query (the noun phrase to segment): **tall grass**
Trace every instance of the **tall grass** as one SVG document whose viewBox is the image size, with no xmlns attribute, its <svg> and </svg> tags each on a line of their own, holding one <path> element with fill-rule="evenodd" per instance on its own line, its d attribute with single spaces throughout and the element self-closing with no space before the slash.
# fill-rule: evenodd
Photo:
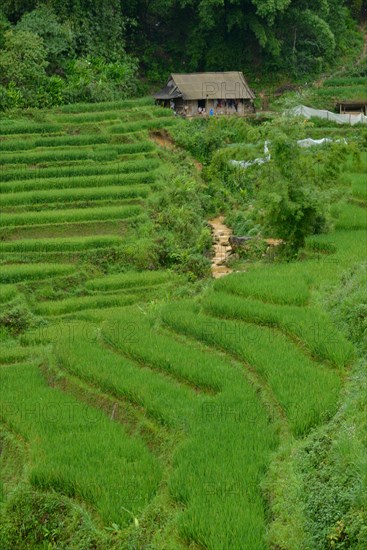
<svg viewBox="0 0 367 550">
<path fill-rule="evenodd" d="M 70 135 L 54 137 L 46 137 L 34 139 L 23 139 L 19 138 L 15 139 L 0 141 L 0 151 L 16 151 L 27 150 L 40 147 L 41 148 L 48 147 L 71 146 L 93 145 L 110 143 L 111 139 L 109 136 L 92 134 L 90 135 Z"/>
<path fill-rule="evenodd" d="M 146 198 L 149 193 L 149 186 L 145 185 L 125 186 L 114 185 L 116 186 L 104 186 L 85 188 L 75 188 L 43 190 L 35 190 L 32 192 L 15 192 L 2 194 L 0 200 L 2 207 L 50 203 L 56 202 L 65 203 L 80 201 L 99 200 L 109 200 L 139 198 Z"/>
<path fill-rule="evenodd" d="M 348 364 L 354 357 L 353 347 L 332 324 L 328 316 L 320 310 L 314 307 L 300 307 L 284 305 L 283 306 L 264 303 L 257 300 L 243 299 L 219 292 L 210 294 L 203 303 L 204 309 L 211 314 L 230 319 L 237 319 L 265 325 L 278 327 L 287 334 L 294 336 L 298 339 L 301 345 L 306 347 L 311 353 L 320 359 L 328 361 L 333 365 L 340 368 Z"/>
<path fill-rule="evenodd" d="M 212 549 L 221 548 L 226 549 L 239 548 L 264 549 L 265 515 L 260 486 L 262 474 L 269 461 L 271 452 L 277 444 L 276 427 L 271 424 L 254 388 L 249 384 L 243 374 L 241 366 L 234 364 L 211 350 L 199 348 L 153 328 L 146 316 L 129 312 L 112 317 L 103 325 L 102 333 L 115 346 L 141 363 L 187 381 L 201 389 L 211 388 L 219 393 L 214 396 L 203 396 L 199 408 L 192 405 L 185 412 L 180 401 L 178 407 L 173 402 L 173 395 L 161 394 L 159 402 L 172 407 L 170 414 L 185 415 L 181 420 L 188 431 L 188 440 L 175 452 L 174 469 L 169 484 L 171 496 L 185 508 L 177 520 L 180 535 L 185 541 Z"/>
<path fill-rule="evenodd" d="M 122 426 L 114 423 L 100 411 L 81 403 L 70 395 L 47 386 L 37 366 L 30 364 L 0 370 L 0 412 L 1 420 L 17 433 L 28 441 L 31 460 L 27 473 L 34 488 L 59 492 L 69 496 L 83 499 L 99 513 L 106 526 L 114 522 L 121 526 L 129 526 L 132 522 L 131 512 L 136 517 L 152 498 L 157 489 L 161 476 L 160 466 L 139 437 L 130 438 Z"/>
<path fill-rule="evenodd" d="M 365 182 L 361 181 L 354 181 L 352 185 L 352 196 L 363 201 L 367 202 L 367 186 Z"/>
<path fill-rule="evenodd" d="M 324 81 L 323 86 L 326 87 L 333 87 L 346 86 L 363 85 L 367 86 L 367 77 L 346 77 L 332 78 Z"/>
<path fill-rule="evenodd" d="M 64 330 L 65 337 L 58 337 L 55 350 L 59 363 L 72 374 L 92 383 L 97 383 L 103 390 L 118 396 L 126 398 L 134 404 L 144 408 L 151 417 L 164 425 L 178 428 L 184 419 L 189 417 L 194 418 L 199 405 L 200 400 L 190 388 L 180 385 L 157 372 L 133 362 L 129 359 L 101 346 L 98 342 L 96 327 L 82 322 L 72 328 L 72 333 L 71 337 L 69 331 Z M 121 324 L 120 328 L 128 339 L 130 332 L 129 324 Z"/>
<path fill-rule="evenodd" d="M 104 160 L 116 160 L 120 154 L 130 154 L 153 151 L 154 147 L 152 143 L 142 141 L 138 143 L 115 145 L 102 145 L 93 149 L 86 149 L 78 148 L 74 150 L 71 148 L 60 149 L 56 148 L 54 150 L 40 151 L 36 150 L 22 153 L 4 154 L 0 154 L 0 164 L 15 164 L 19 163 L 30 164 L 34 164 L 44 162 L 72 160 L 93 160 L 97 161 Z"/>
<path fill-rule="evenodd" d="M 88 280 L 86 284 L 86 289 L 97 291 L 106 291 L 118 289 L 123 289 L 154 285 L 167 282 L 173 279 L 173 273 L 162 271 L 145 271 L 143 272 L 132 272 L 119 274 L 115 274 L 93 279 Z"/>
<path fill-rule="evenodd" d="M 74 267 L 70 265 L 54 264 L 47 263 L 43 264 L 39 263 L 37 264 L 23 264 L 7 265 L 1 266 L 0 275 L 0 283 L 17 283 L 23 281 L 47 278 L 48 277 L 52 277 L 56 275 L 65 275 L 74 272 Z"/>
<path fill-rule="evenodd" d="M 306 279 L 302 274 L 299 274 L 295 271 L 290 278 L 288 265 L 281 265 L 279 266 L 269 266 L 266 270 L 262 269 L 255 269 L 245 273 L 236 273 L 228 277 L 218 279 L 215 283 L 215 289 L 235 294 L 242 296 L 255 298 L 264 301 L 272 303 L 302 305 L 306 304 L 309 298 L 309 291 Z"/>
<path fill-rule="evenodd" d="M 44 134 L 48 134 L 62 131 L 64 127 L 60 124 L 54 123 L 35 123 L 31 121 L 15 121 L 10 120 L 6 121 L 1 121 L 1 132 L 3 135 L 20 134 L 31 134 L 35 133 Z"/>
<path fill-rule="evenodd" d="M 353 264 L 365 261 L 367 245 L 367 234 L 366 230 L 338 230 L 328 234 L 309 237 L 307 240 L 307 249 L 313 251 L 318 251 L 317 262 L 314 259 L 299 265 L 299 269 L 309 273 L 312 277 L 315 285 L 325 284 L 325 282 L 337 284 L 343 271 Z M 323 250 L 330 251 L 326 254 L 321 253 Z"/>
<path fill-rule="evenodd" d="M 168 374 L 179 381 L 183 381 L 190 384 L 197 389 L 208 390 L 218 392 L 224 389 L 234 375 L 225 360 L 210 355 L 209 353 L 179 341 L 170 335 L 154 329 L 147 318 L 133 312 L 129 312 L 124 315 L 120 313 L 111 317 L 103 324 L 102 333 L 104 339 L 120 350 L 127 356 L 131 357 L 142 365 L 148 366 L 152 369 Z"/>
<path fill-rule="evenodd" d="M 115 125 L 109 130 L 113 134 L 119 133 L 138 132 L 144 130 L 150 130 L 163 128 L 177 124 L 177 119 L 170 116 L 169 117 L 156 119 L 139 121 L 135 122 L 126 123 L 122 125 Z"/>
<path fill-rule="evenodd" d="M 357 99 L 366 99 L 366 86 L 362 83 L 358 83 L 351 86 L 347 85 L 341 86 L 337 84 L 334 88 L 330 86 L 323 88 L 317 88 L 317 95 L 322 98 L 330 96 L 340 100 Z"/>
<path fill-rule="evenodd" d="M 181 302 L 179 312 L 176 305 L 168 307 L 163 312 L 163 320 L 174 329 L 184 333 L 229 352 L 247 363 L 268 383 L 287 415 L 294 434 L 298 436 L 304 435 L 313 427 L 330 417 L 336 410 L 341 381 L 338 374 L 312 361 L 287 338 L 269 328 L 246 323 L 216 319 L 193 311 L 192 307 Z"/>
<path fill-rule="evenodd" d="M 36 169 L 24 166 L 22 169 L 10 170 L 4 168 L 0 169 L 0 181 L 3 182 L 23 180 L 33 179 L 54 178 L 67 178 L 71 179 L 83 176 L 120 175 L 130 173 L 137 173 L 157 169 L 160 165 L 159 160 L 154 158 L 148 158 L 145 160 L 137 160 L 112 162 L 103 164 L 92 161 L 84 162 L 80 164 L 63 166 L 40 167 Z"/>
<path fill-rule="evenodd" d="M 109 111 L 76 113 L 71 115 L 61 114 L 52 116 L 56 121 L 64 124 L 67 123 L 72 123 L 74 124 L 78 123 L 101 122 L 108 120 L 115 120 L 119 122 L 136 121 L 143 119 L 146 119 L 158 117 L 167 117 L 168 113 L 167 109 L 158 107 L 154 108 L 145 109 L 133 107 L 132 109 L 126 110 L 117 109 Z"/>
<path fill-rule="evenodd" d="M 351 186 L 352 194 L 355 197 L 364 201 L 367 201 L 367 178 L 365 173 L 349 173 L 344 176 L 344 180 Z"/>
<path fill-rule="evenodd" d="M 143 98 L 124 100 L 120 100 L 108 102 L 92 103 L 80 103 L 61 106 L 56 110 L 62 113 L 74 113 L 106 111 L 120 109 L 128 109 L 136 107 L 142 107 L 150 105 L 153 106 L 153 99 L 150 97 L 143 97 Z"/>
<path fill-rule="evenodd" d="M 82 176 L 71 178 L 64 177 L 51 179 L 47 178 L 37 179 L 29 179 L 0 183 L 0 187 L 1 193 L 12 193 L 23 191 L 30 191 L 47 189 L 48 190 L 53 189 L 62 190 L 60 189 L 95 188 L 101 188 L 114 185 L 123 186 L 128 186 L 134 184 L 153 183 L 156 178 L 156 172 L 151 172 L 139 173 L 133 173 L 108 175 Z"/>
<path fill-rule="evenodd" d="M 336 228 L 339 229 L 355 230 L 356 229 L 367 229 L 367 209 L 356 205 L 344 203 L 340 203 L 332 208 L 332 212 L 336 219 Z"/>
<path fill-rule="evenodd" d="M 121 237 L 115 236 L 101 235 L 103 236 L 81 237 L 59 238 L 29 239 L 6 242 L 0 242 L 0 254 L 8 252 L 41 252 L 58 251 L 62 252 L 67 251 L 79 251 L 91 248 L 96 248 L 116 246 L 122 244 L 123 240 Z"/>
<path fill-rule="evenodd" d="M 38 346 L 28 346 L 24 347 L 17 344 L 12 343 L 9 345 L 5 345 L 1 347 L 0 352 L 0 364 L 11 364 L 18 363 L 26 361 L 28 362 L 32 360 L 32 356 L 36 358 L 42 356 L 42 349 Z"/>
<path fill-rule="evenodd" d="M 15 285 L 7 284 L 0 284 L 0 303 L 4 303 L 9 301 L 15 297 L 17 293 L 17 288 Z"/>
<path fill-rule="evenodd" d="M 69 298 L 57 301 L 42 302 L 34 305 L 33 310 L 39 314 L 49 316 L 68 314 L 87 309 L 94 309 L 115 307 L 126 306 L 144 300 L 144 297 L 137 296 L 133 294 L 115 294 L 111 295 L 98 295 Z"/>
<path fill-rule="evenodd" d="M 126 219 L 134 217 L 140 214 L 142 210 L 140 206 L 126 206 L 124 207 L 112 206 L 110 207 L 103 207 L 57 210 L 52 210 L 17 214 L 5 213 L 0 218 L 0 226 L 4 227 L 9 226 L 38 225 L 42 225 L 52 223 L 56 223 L 84 221 L 119 219 Z"/>
</svg>

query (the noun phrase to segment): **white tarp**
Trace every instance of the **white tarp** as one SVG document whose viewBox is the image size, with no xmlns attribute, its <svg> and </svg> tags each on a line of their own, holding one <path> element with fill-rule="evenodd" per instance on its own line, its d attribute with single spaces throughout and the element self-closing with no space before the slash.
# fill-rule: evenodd
<svg viewBox="0 0 367 550">
<path fill-rule="evenodd" d="M 251 161 L 245 161 L 229 160 L 229 164 L 245 169 L 251 166 L 256 165 L 261 165 L 266 163 L 270 161 L 271 157 L 268 145 L 271 142 L 265 141 L 264 146 L 264 151 L 265 157 L 256 159 Z M 347 140 L 343 139 L 334 140 L 330 138 L 324 138 L 317 140 L 311 138 L 307 138 L 302 140 L 298 140 L 297 143 L 301 148 L 306 148 L 317 145 L 322 145 L 326 143 L 343 143 L 347 144 Z"/>
<path fill-rule="evenodd" d="M 297 143 L 300 147 L 305 148 L 306 148 L 317 145 L 322 145 L 326 143 L 334 143 L 332 142 L 338 143 L 342 143 L 340 142 L 347 144 L 347 142 L 345 139 L 339 140 L 333 140 L 330 138 L 324 138 L 316 140 L 315 140 L 311 138 L 307 138 L 302 140 L 298 140 Z"/>
<path fill-rule="evenodd" d="M 264 151 L 265 157 L 263 158 L 258 158 L 254 160 L 250 161 L 241 161 L 231 160 L 228 162 L 232 165 L 235 165 L 245 169 L 253 165 L 261 165 L 270 161 L 271 158 L 270 153 L 268 147 L 268 141 L 265 141 L 264 147 Z"/>
<path fill-rule="evenodd" d="M 333 121 L 340 124 L 347 124 L 354 125 L 358 123 L 367 124 L 367 117 L 363 113 L 357 114 L 338 114 L 325 110 L 319 110 L 311 108 L 301 105 L 296 107 L 285 112 L 285 114 L 296 116 L 302 116 L 308 119 L 312 117 L 315 117 Z"/>
</svg>

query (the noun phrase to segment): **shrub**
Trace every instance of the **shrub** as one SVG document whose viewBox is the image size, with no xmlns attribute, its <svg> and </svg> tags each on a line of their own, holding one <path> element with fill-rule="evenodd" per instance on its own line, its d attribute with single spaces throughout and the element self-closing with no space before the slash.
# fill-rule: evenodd
<svg viewBox="0 0 367 550">
<path fill-rule="evenodd" d="M 210 276 L 211 266 L 210 261 L 206 258 L 199 254 L 190 254 L 181 260 L 180 264 L 180 271 L 187 274 L 190 280 L 194 280 L 204 278 Z"/>
<path fill-rule="evenodd" d="M 113 100 L 117 98 L 122 99 L 135 93 L 137 88 L 136 75 L 137 66 L 135 61 L 130 57 L 127 56 L 118 62 L 107 62 L 104 58 L 88 56 L 87 57 L 75 59 L 68 63 L 66 71 L 67 77 L 65 89 L 65 103 L 72 103 L 84 101 L 96 102 Z"/>
<path fill-rule="evenodd" d="M 6 308 L 0 315 L 0 326 L 4 327 L 11 333 L 16 335 L 23 332 L 31 326 L 34 322 L 34 317 L 25 303 L 20 301 L 13 303 L 9 304 Z"/>
<path fill-rule="evenodd" d="M 31 487 L 21 483 L 1 512 L 0 545 L 3 548 L 15 547 L 19 550 L 26 550 L 37 545 L 46 545 L 50 548 L 57 548 L 64 550 L 71 548 L 100 548 L 109 546 L 107 535 L 97 531 L 89 515 L 79 506 L 73 503 L 67 497 L 51 493 L 42 493 L 34 491 Z"/>
<path fill-rule="evenodd" d="M 198 182 L 188 175 L 177 176 L 175 171 L 174 177 L 170 174 L 162 178 L 161 191 L 151 198 L 150 205 L 150 215 L 154 224 L 154 234 L 156 235 L 154 249 L 160 265 L 166 268 L 175 266 L 177 269 L 192 273 L 195 278 L 203 276 L 207 272 L 208 261 L 202 256 L 208 254 L 211 247 L 210 233 L 205 222 L 205 196 L 202 188 Z"/>
<path fill-rule="evenodd" d="M 367 280 L 367 263 L 362 263 L 354 266 L 342 276 L 340 286 L 333 291 L 326 301 L 326 303 L 334 318 L 344 331 L 348 334 L 350 338 L 360 349 L 363 353 L 367 353 L 367 300 L 365 291 Z"/>
<path fill-rule="evenodd" d="M 27 86 L 35 87 L 45 78 L 45 69 L 47 65 L 46 56 L 46 50 L 42 38 L 31 32 L 27 31 L 18 31 L 10 30 L 5 33 L 4 38 L 5 41 L 4 48 L 0 53 L 0 71 L 2 83 L 7 85 L 11 82 L 20 87 Z"/>
<path fill-rule="evenodd" d="M 63 65 L 62 56 L 72 54 L 72 41 L 73 37 L 70 29 L 65 25 L 60 24 L 53 9 L 48 6 L 43 5 L 38 7 L 34 10 L 25 14 L 21 19 L 16 26 L 16 31 L 30 32 L 39 36 L 43 41 L 47 54 L 47 58 L 53 71 Z"/>
</svg>

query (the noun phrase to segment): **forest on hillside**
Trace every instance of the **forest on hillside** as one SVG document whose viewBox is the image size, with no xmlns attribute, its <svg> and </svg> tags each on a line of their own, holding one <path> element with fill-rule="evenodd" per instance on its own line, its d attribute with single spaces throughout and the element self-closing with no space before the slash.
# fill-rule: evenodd
<svg viewBox="0 0 367 550">
<path fill-rule="evenodd" d="M 117 99 L 148 92 L 150 84 L 161 82 L 171 71 L 242 70 L 252 78 L 280 74 L 290 79 L 300 79 L 326 71 L 354 49 L 360 48 L 361 38 L 356 26 L 366 18 L 367 1 L 362 0 L 104 0 L 3 0 L 0 10 L 0 109 L 49 106 L 82 101 L 100 101 Z"/>
</svg>

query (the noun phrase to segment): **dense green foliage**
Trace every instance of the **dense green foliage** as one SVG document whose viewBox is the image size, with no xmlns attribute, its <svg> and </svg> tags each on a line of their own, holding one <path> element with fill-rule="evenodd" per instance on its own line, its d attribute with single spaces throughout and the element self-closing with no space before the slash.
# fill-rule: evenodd
<svg viewBox="0 0 367 550">
<path fill-rule="evenodd" d="M 0 30 L 2 49 L 0 56 L 0 109 L 35 106 L 40 107 L 80 101 L 106 101 L 124 97 L 136 91 L 136 62 L 134 58 L 126 54 L 124 48 L 125 41 L 124 37 L 125 19 L 118 15 L 118 2 L 114 1 L 104 2 L 102 7 L 99 2 L 66 4 L 57 0 L 43 4 L 34 2 L 14 4 L 6 1 L 2 9 L 13 25 L 9 30 L 10 25 L 3 15 Z"/>
<path fill-rule="evenodd" d="M 16 2 L 5 0 L 0 11 L 0 109 L 35 106 L 41 107 L 81 101 L 107 101 L 125 97 L 141 88 L 136 76 L 147 77 L 149 81 L 160 82 L 172 71 L 233 70 L 241 69 L 254 78 L 271 70 L 298 77 L 319 73 L 335 63 L 335 59 L 360 48 L 360 41 L 352 17 L 359 19 L 363 13 L 363 2 L 352 1 L 349 10 L 346 1 L 326 0 L 308 3 L 304 0 L 240 0 L 202 0 L 198 3 L 191 0 L 163 0 L 124 2 L 117 0 L 74 0 L 67 2 L 60 0 Z"/>
<path fill-rule="evenodd" d="M 328 308 L 332 313 L 336 321 L 339 325 L 359 349 L 362 355 L 367 355 L 367 299 L 365 290 L 366 288 L 367 278 L 366 263 L 354 266 L 350 271 L 343 274 L 340 287 L 337 287 L 329 297 L 327 303 Z"/>
<path fill-rule="evenodd" d="M 259 256 L 265 252 L 259 241 L 260 237 L 282 239 L 286 242 L 282 249 L 283 255 L 290 257 L 296 255 L 303 246 L 307 236 L 327 232 L 335 222 L 340 229 L 354 217 L 356 228 L 364 226 L 364 211 L 350 204 L 338 204 L 338 200 L 343 196 L 342 185 L 338 182 L 347 152 L 358 154 L 358 148 L 364 145 L 356 140 L 347 147 L 344 142 L 327 144 L 322 147 L 305 149 L 297 146 L 297 140 L 307 137 L 317 137 L 317 124 L 279 116 L 273 121 L 269 120 L 260 125 L 241 119 L 223 119 L 195 120 L 175 126 L 172 132 L 177 143 L 186 148 L 204 163 L 203 177 L 207 184 L 210 206 L 215 209 L 219 207 L 227 216 L 227 221 L 233 228 L 236 235 L 253 237 L 253 253 Z M 264 143 L 268 145 L 270 160 L 260 165 L 252 165 L 245 169 L 238 165 L 232 165 L 231 161 L 248 161 L 265 158 Z M 356 173 L 354 186 L 363 197 L 364 187 L 362 182 L 358 187 L 359 177 Z M 346 210 L 356 209 L 353 216 Z M 339 136 L 339 130 L 333 129 L 334 134 Z M 361 142 L 364 134 L 361 130 Z"/>
<path fill-rule="evenodd" d="M 174 0 L 161 1 L 128 3 L 126 13 L 137 21 L 137 27 L 129 29 L 128 42 L 133 44 L 133 49 L 142 60 L 153 78 L 160 77 L 162 67 L 171 70 L 228 70 L 242 68 L 253 73 L 263 69 L 284 70 L 298 75 L 323 69 L 333 60 L 333 56 L 345 53 L 353 41 L 352 23 L 344 2 L 329 0 L 313 2 L 282 0 L 276 2 L 259 0 L 213 0 L 190 1 Z"/>
<path fill-rule="evenodd" d="M 366 467 L 367 445 L 365 432 L 366 390 L 366 371 L 365 367 L 367 334 L 366 319 L 366 265 L 362 262 L 343 274 L 340 285 L 334 287 L 330 296 L 325 300 L 326 306 L 331 312 L 334 320 L 356 345 L 360 354 L 360 358 L 347 385 L 342 406 L 331 423 L 319 430 L 301 446 L 297 459 L 297 465 L 303 484 L 303 497 L 307 530 L 311 546 L 316 549 L 333 548 L 338 549 L 351 548 L 356 549 L 363 548 L 367 542 L 367 529 Z"/>
</svg>

